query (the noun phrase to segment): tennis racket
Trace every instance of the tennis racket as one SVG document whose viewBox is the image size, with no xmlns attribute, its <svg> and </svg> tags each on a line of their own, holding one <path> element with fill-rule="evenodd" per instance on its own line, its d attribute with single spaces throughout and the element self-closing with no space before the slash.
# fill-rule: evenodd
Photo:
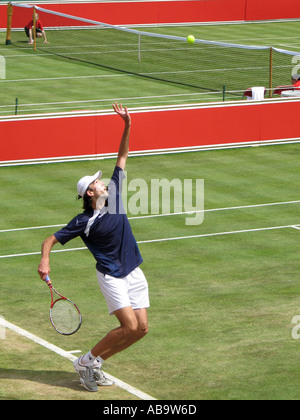
<svg viewBox="0 0 300 420">
<path fill-rule="evenodd" d="M 71 335 L 78 331 L 81 325 L 82 321 L 81 313 L 75 303 L 63 296 L 54 288 L 48 275 L 45 280 L 50 290 L 51 294 L 50 320 L 55 330 L 59 333 L 63 335 Z M 54 301 L 54 293 L 59 297 Z"/>
</svg>

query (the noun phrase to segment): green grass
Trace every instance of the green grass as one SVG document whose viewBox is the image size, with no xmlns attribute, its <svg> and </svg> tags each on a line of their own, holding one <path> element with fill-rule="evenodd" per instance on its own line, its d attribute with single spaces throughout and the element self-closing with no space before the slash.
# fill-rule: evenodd
<svg viewBox="0 0 300 420">
<path fill-rule="evenodd" d="M 18 113 L 33 113 L 72 110 L 84 110 L 107 109 L 113 100 L 121 100 L 131 107 L 139 106 L 166 105 L 215 101 L 223 101 L 222 94 L 213 94 L 207 91 L 185 85 L 180 85 L 124 73 L 104 67 L 69 60 L 64 58 L 46 54 L 58 44 L 49 30 L 50 44 L 45 48 L 34 53 L 26 44 L 25 34 L 21 32 L 13 36 L 13 45 L 5 46 L 5 33 L 0 33 L 0 54 L 6 58 L 6 80 L 0 80 L 1 97 L 0 102 L 0 114 L 6 115 L 15 113 L 15 101 L 17 97 L 19 104 Z M 142 62 L 130 61 L 131 53 L 122 47 L 125 53 L 114 55 L 101 55 L 109 58 L 103 64 L 109 67 L 117 68 L 125 63 L 127 68 L 134 73 L 141 72 L 157 72 L 165 61 L 168 70 L 174 71 L 183 70 L 190 66 L 201 70 L 210 69 L 208 73 L 201 73 L 201 77 L 193 80 L 192 76 L 184 79 L 184 83 L 216 89 L 222 90 L 224 83 L 227 90 L 237 89 L 242 90 L 260 83 L 269 86 L 268 77 L 268 52 L 241 54 L 240 50 L 225 51 L 220 55 L 213 55 L 212 51 L 202 56 L 203 51 L 196 46 L 183 45 L 188 50 L 176 56 L 176 62 L 164 52 L 161 58 L 157 51 L 144 63 L 142 50 Z M 167 27 L 148 28 L 146 31 L 186 37 L 191 32 L 197 38 L 252 45 L 272 46 L 290 50 L 299 51 L 300 22 L 273 22 L 271 23 L 260 23 Z M 293 65 L 289 56 L 282 61 L 274 52 L 274 63 L 273 86 L 290 83 L 290 75 Z M 235 96 L 227 94 L 226 100 L 241 99 L 241 92 Z M 245 69 L 233 73 L 228 71 L 232 66 Z M 105 42 L 101 41 L 100 46 L 112 48 L 106 37 Z M 122 55 L 122 64 L 113 62 Z M 73 39 L 65 36 L 65 42 L 70 43 Z M 87 35 L 91 41 L 95 41 L 89 34 L 94 31 L 88 31 Z M 136 60 L 136 45 L 132 47 Z M 258 70 L 261 65 L 264 70 Z M 231 74 L 227 79 L 225 74 Z M 40 39 L 38 46 L 42 46 Z"/>
<path fill-rule="evenodd" d="M 108 360 L 104 370 L 160 400 L 248 399 L 298 399 L 299 380 L 298 341 L 292 338 L 292 318 L 299 313 L 299 230 L 291 228 L 266 230 L 139 244 L 144 260 L 142 267 L 150 285 L 151 307 L 149 311 L 150 332 L 141 342 Z M 156 156 L 128 158 L 128 182 L 135 179 L 204 179 L 206 210 L 299 200 L 299 144 Z M 51 254 L 52 279 L 64 293 L 74 299 L 83 312 L 83 325 L 78 333 L 70 337 L 59 336 L 52 328 L 48 317 L 49 291 L 36 274 L 40 255 L 22 256 L 0 259 L 1 273 L 0 316 L 66 350 L 79 349 L 84 352 L 90 349 L 97 340 L 117 325 L 114 317 L 108 316 L 105 302 L 98 287 L 93 259 L 87 250 Z M 100 163 L 90 161 L 0 168 L 2 190 L 0 230 L 66 223 L 82 209 L 75 199 L 77 179 L 84 173 L 94 173 Z M 6 340 L 0 340 L 1 357 L 0 372 L 0 399 L 135 399 L 132 395 L 114 386 L 91 395 L 80 387 L 70 362 L 8 330 Z M 238 231 L 299 224 L 299 203 L 272 206 L 206 211 L 202 225 L 186 226 L 185 215 L 130 220 L 137 241 Z M 1 232 L 0 255 L 39 252 L 42 239 L 59 229 L 55 227 L 31 230 Z M 110 177 L 114 160 L 103 160 L 100 165 L 105 177 Z M 83 245 L 77 238 L 64 247 L 75 248 Z"/>
<path fill-rule="evenodd" d="M 150 286 L 151 307 L 149 311 L 150 332 L 141 342 L 107 361 L 105 368 L 107 372 L 161 400 L 248 399 L 298 399 L 299 378 L 298 341 L 291 338 L 292 318 L 299 313 L 299 229 L 285 228 L 139 244 L 144 261 L 142 266 Z M 205 179 L 205 210 L 224 209 L 205 212 L 204 222 L 197 226 L 186 226 L 186 215 L 130 220 L 137 241 L 240 231 L 299 224 L 299 203 L 224 210 L 231 207 L 295 201 L 299 200 L 299 144 L 156 156 L 129 158 L 127 166 L 128 180 L 143 179 L 150 185 L 151 179 Z M 202 97 L 197 89 L 120 73 L 99 67 L 35 53 L 31 49 L 5 45 L 5 35 L 0 33 L 0 54 L 6 58 L 6 80 L 0 80 L 0 115 L 14 114 L 15 98 L 19 100 L 19 114 L 84 109 L 107 109 L 115 99 L 130 107 L 192 103 L 217 99 L 212 95 Z M 73 337 L 60 337 L 52 328 L 48 317 L 49 293 L 36 272 L 40 256 L 35 254 L 1 259 L 0 316 L 63 349 L 87 351 L 106 333 L 117 326 L 115 319 L 108 316 L 105 302 L 97 284 L 93 257 L 85 250 L 51 254 L 52 279 L 64 293 L 74 299 L 83 312 L 83 326 Z M 114 163 L 111 159 L 98 162 L 75 162 L 0 168 L 2 198 L 0 202 L 0 230 L 10 230 L 0 233 L 0 256 L 15 254 L 39 252 L 42 240 L 59 227 L 15 231 L 10 229 L 65 224 L 82 209 L 76 199 L 76 182 L 82 174 L 95 172 L 100 165 L 105 177 L 111 176 Z M 93 395 L 82 389 L 69 361 L 10 331 L 6 331 L 6 339 L 0 339 L 0 399 L 84 399 L 109 400 L 136 399 L 116 386 L 102 389 Z M 193 33 L 195 37 L 252 45 L 269 45 L 299 51 L 300 22 L 147 28 L 148 31 L 184 36 Z M 84 246 L 78 238 L 63 247 L 56 245 L 57 250 Z M 287 72 L 280 84 L 289 83 Z"/>
</svg>

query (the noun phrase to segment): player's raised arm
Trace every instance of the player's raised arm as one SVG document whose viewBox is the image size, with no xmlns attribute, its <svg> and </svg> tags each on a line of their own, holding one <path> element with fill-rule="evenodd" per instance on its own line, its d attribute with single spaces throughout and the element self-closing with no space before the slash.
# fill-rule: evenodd
<svg viewBox="0 0 300 420">
<path fill-rule="evenodd" d="M 122 169 L 123 170 L 125 169 L 126 161 L 128 156 L 129 148 L 129 141 L 131 122 L 131 118 L 129 113 L 126 107 L 123 108 L 121 104 L 119 105 L 115 103 L 113 107 L 116 113 L 121 116 L 121 117 L 124 121 L 125 125 L 124 129 L 119 148 L 117 163 L 116 165 Z"/>
</svg>

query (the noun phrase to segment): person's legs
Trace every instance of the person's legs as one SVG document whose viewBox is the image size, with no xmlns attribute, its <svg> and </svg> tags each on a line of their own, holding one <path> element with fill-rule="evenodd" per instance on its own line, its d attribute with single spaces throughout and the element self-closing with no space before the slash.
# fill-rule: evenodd
<svg viewBox="0 0 300 420">
<path fill-rule="evenodd" d="M 133 310 L 132 307 L 125 307 L 114 312 L 114 314 L 120 322 L 120 326 L 117 328 L 111 331 L 101 340 L 94 346 L 91 352 L 95 357 L 98 356 L 105 360 L 117 353 L 127 348 L 142 338 L 147 334 L 148 330 L 147 310 L 145 308 Z"/>
<path fill-rule="evenodd" d="M 87 390 L 92 391 L 97 391 L 97 385 L 113 385 L 112 381 L 107 380 L 101 369 L 102 363 L 103 361 L 117 353 L 127 348 L 142 338 L 147 334 L 148 330 L 147 309 L 143 308 L 134 310 L 130 307 L 125 307 L 114 312 L 121 326 L 109 332 L 103 339 L 99 341 L 89 353 L 75 360 L 73 364 L 75 369 L 80 376 L 80 380 Z M 92 369 L 96 361 L 97 363 L 97 358 L 99 358 L 96 369 Z M 84 362 L 86 357 L 89 362 Z M 90 361 L 91 358 L 95 360 Z"/>
<path fill-rule="evenodd" d="M 88 390 L 94 390 L 95 384 L 102 385 L 110 385 L 113 383 L 106 379 L 102 371 L 102 364 L 107 359 L 132 345 L 146 335 L 148 331 L 148 324 L 147 309 L 149 305 L 148 285 L 145 277 L 141 270 L 138 268 L 125 278 L 120 279 L 97 272 L 98 279 L 101 290 L 106 300 L 110 314 L 114 314 L 120 323 L 119 327 L 111 331 L 103 338 L 86 354 L 82 356 L 74 362 L 74 367 L 81 377 L 81 381 Z M 84 371 L 85 367 L 87 369 L 93 369 L 93 381 L 89 374 Z"/>
</svg>

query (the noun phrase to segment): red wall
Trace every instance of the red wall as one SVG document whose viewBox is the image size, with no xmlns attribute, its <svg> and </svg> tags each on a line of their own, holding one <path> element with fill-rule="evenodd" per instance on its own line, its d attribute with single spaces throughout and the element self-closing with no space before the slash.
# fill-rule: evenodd
<svg viewBox="0 0 300 420">
<path fill-rule="evenodd" d="M 242 20 L 244 16 L 245 8 L 245 0 L 185 0 L 181 1 L 128 2 L 86 3 L 70 3 L 66 4 L 58 3 L 39 5 L 38 6 L 46 9 L 107 23 L 120 25 L 125 24 L 154 24 L 184 22 L 215 21 Z M 6 5 L 0 5 L 0 12 L 1 20 L 0 27 L 6 27 Z M 13 27 L 25 27 L 20 12 L 14 16 L 13 23 Z M 51 26 L 51 16 L 49 16 L 49 23 L 45 26 Z M 22 9 L 24 14 L 27 14 L 26 9 Z"/>
<path fill-rule="evenodd" d="M 88 3 L 73 3 L 64 4 L 60 3 L 44 4 L 46 5 L 39 4 L 40 7 L 111 24 L 155 24 L 189 22 L 224 21 L 235 21 L 288 18 L 300 18 L 300 0 L 295 0 L 187 0 L 183 1 L 157 1 L 153 2 L 149 1 L 141 2 L 137 1 L 129 2 L 124 1 L 120 2 Z M 6 28 L 6 4 L 0 4 L 0 28 Z M 16 12 L 13 22 L 13 27 L 25 27 L 24 19 Z M 44 26 L 51 26 L 52 19 L 49 15 L 49 20 Z M 22 11 L 26 16 L 26 8 Z"/>
<path fill-rule="evenodd" d="M 300 0 L 247 0 L 247 6 L 245 12 L 245 20 L 258 20 L 279 19 L 296 18 L 300 18 Z"/>
<path fill-rule="evenodd" d="M 300 112 L 300 101 L 270 102 L 252 104 L 248 103 L 233 105 L 212 106 L 189 109 L 140 112 L 131 112 L 132 118 L 132 126 L 130 144 L 130 150 L 133 151 L 187 147 L 250 142 L 284 139 L 300 138 L 300 127 L 298 121 L 298 116 Z M 44 117 L 34 119 L 0 120 L 0 130 L 2 139 L 0 149 L 0 161 L 91 155 L 117 152 L 123 129 L 123 123 L 118 115 L 113 113 L 99 115 L 58 117 L 54 118 Z M 31 133 L 43 133 L 38 138 Z M 275 123 L 280 120 L 280 124 Z"/>
</svg>

